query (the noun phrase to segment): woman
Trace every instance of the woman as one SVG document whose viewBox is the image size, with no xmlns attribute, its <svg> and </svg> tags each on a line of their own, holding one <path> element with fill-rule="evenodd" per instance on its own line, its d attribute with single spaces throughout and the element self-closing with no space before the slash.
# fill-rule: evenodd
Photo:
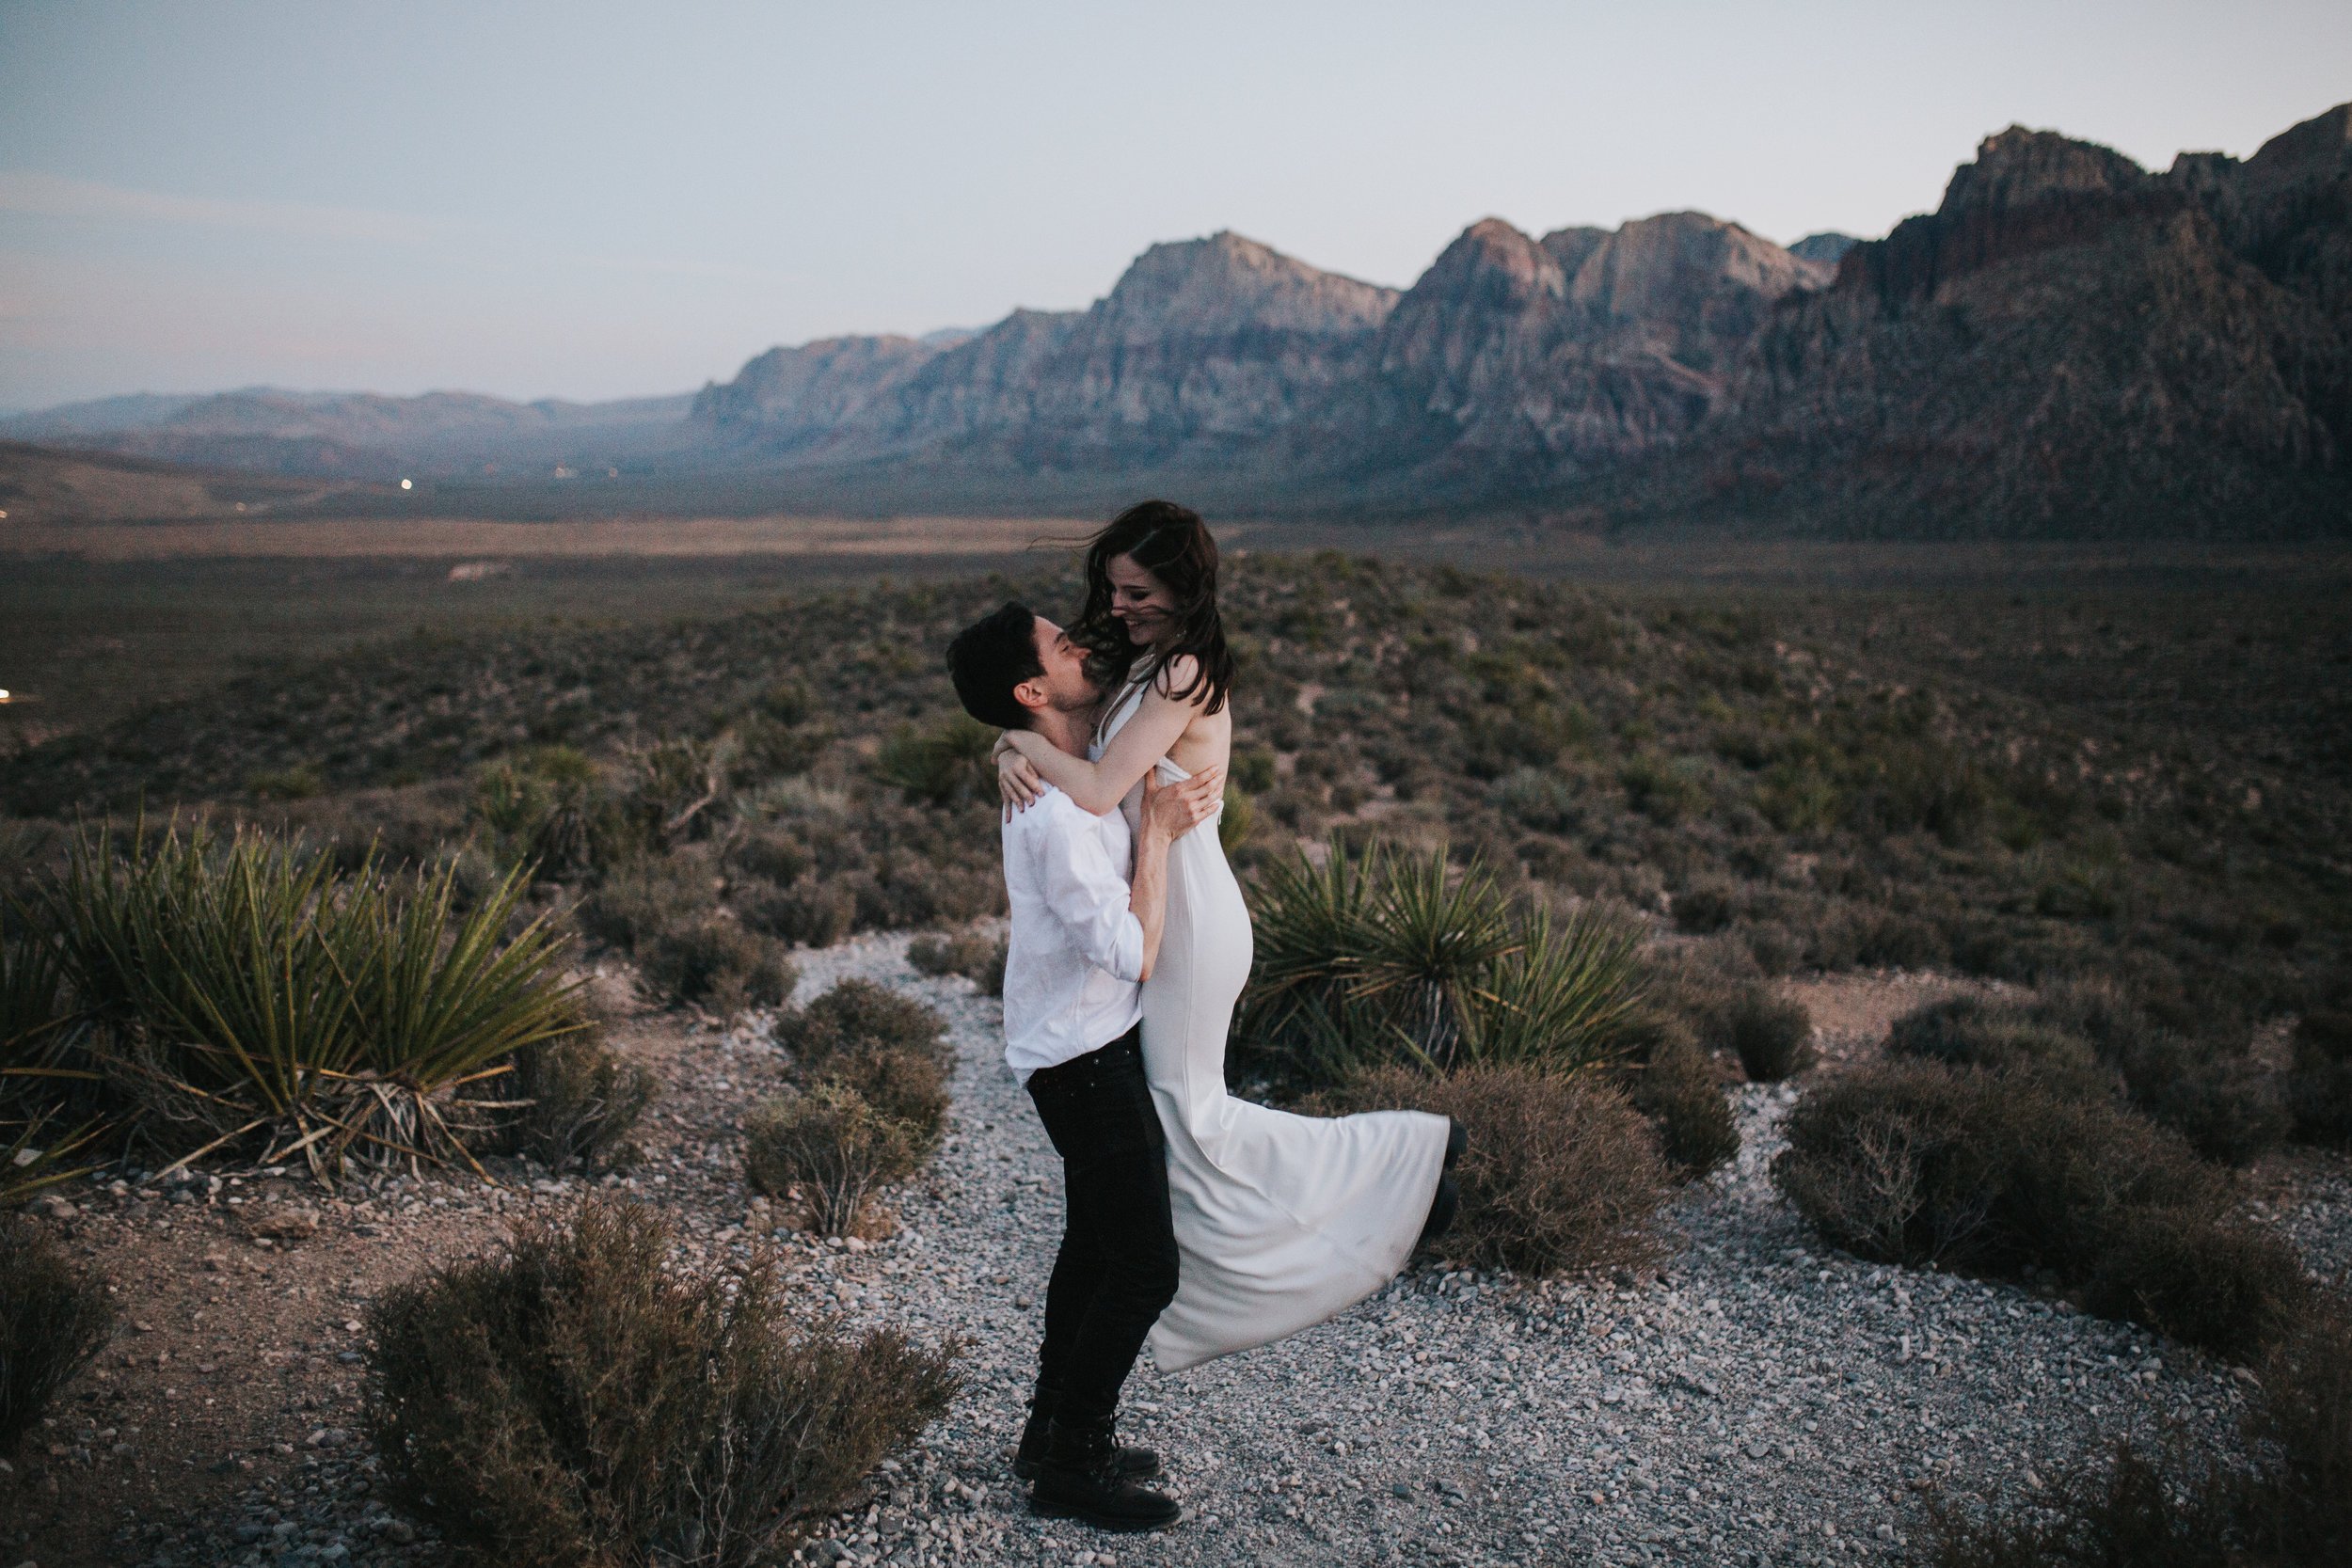
<svg viewBox="0 0 2352 1568">
<path fill-rule="evenodd" d="M 1252 961 L 1250 917 L 1216 831 L 1192 831 L 1169 853 L 1168 911 L 1158 962 L 1143 990 L 1142 1042 L 1147 1074 L 1168 1136 L 1172 1218 L 1180 1253 L 1179 1290 L 1148 1341 L 1156 1366 L 1169 1371 L 1288 1336 L 1329 1317 L 1380 1287 L 1402 1267 L 1420 1235 L 1452 1217 L 1454 1132 L 1447 1118 L 1418 1112 L 1381 1112 L 1332 1119 L 1299 1117 L 1230 1098 L 1223 1073 L 1228 1027 Z M 1000 758 L 1008 802 L 1033 800 L 1041 778 L 1097 814 L 1120 807 L 1135 819 L 1147 770 L 1167 784 L 1228 762 L 1232 733 L 1228 696 L 1233 672 L 1216 602 L 1217 547 L 1197 513 L 1152 500 L 1126 510 L 1090 542 L 1085 562 L 1089 598 L 1073 632 L 1096 651 L 1106 698 L 1088 761 L 1073 757 L 1025 732 L 1008 733 Z"/>
</svg>

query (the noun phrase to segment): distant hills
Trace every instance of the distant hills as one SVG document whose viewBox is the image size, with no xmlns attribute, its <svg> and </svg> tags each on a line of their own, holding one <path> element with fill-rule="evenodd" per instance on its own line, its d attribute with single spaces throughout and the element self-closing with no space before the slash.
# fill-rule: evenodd
<svg viewBox="0 0 2352 1568">
<path fill-rule="evenodd" d="M 2352 532 L 2352 104 L 2287 130 L 2248 159 L 2191 152 L 2159 174 L 2096 145 L 2012 126 L 1953 174 L 1939 207 L 1876 241 L 1820 233 L 1784 248 L 1734 223 L 1692 212 L 1531 236 L 1494 217 L 1470 226 L 1404 292 L 1327 273 L 1232 232 L 1152 246 L 1088 310 L 1017 312 L 977 332 L 838 338 L 769 350 L 695 395 L 597 404 L 518 404 L 453 392 L 408 399 L 251 390 L 199 398 L 119 398 L 0 421 L 0 436 L 285 475 L 461 483 L 473 506 L 573 477 L 616 484 L 612 504 L 792 505 L 1089 507 L 1152 488 L 1260 514 L 1494 509 L 1613 527 L 1685 520 L 1842 536 L 2305 535 Z"/>
</svg>

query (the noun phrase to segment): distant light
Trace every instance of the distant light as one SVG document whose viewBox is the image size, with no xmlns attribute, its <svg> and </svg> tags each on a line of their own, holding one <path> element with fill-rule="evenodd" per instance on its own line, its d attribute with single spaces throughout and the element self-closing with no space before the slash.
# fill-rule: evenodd
<svg viewBox="0 0 2352 1568">
<path fill-rule="evenodd" d="M 400 482 L 400 487 L 405 491 L 412 489 L 414 483 L 411 480 L 404 478 Z"/>
<path fill-rule="evenodd" d="M 0 703 L 6 703 L 10 701 L 10 693 L 5 689 L 0 689 Z"/>
</svg>

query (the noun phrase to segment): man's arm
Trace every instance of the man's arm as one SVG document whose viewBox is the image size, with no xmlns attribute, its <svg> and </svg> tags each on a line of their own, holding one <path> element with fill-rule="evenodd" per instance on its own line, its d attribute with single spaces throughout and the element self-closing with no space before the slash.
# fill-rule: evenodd
<svg viewBox="0 0 2352 1568">
<path fill-rule="evenodd" d="M 1166 903 L 1168 852 L 1172 842 L 1206 817 L 1218 802 L 1223 769 L 1213 768 L 1182 783 L 1163 787 L 1156 783 L 1156 768 L 1144 775 L 1144 800 L 1136 839 L 1129 907 L 1142 929 L 1143 943 L 1140 979 L 1148 979 L 1155 965 L 1163 933 Z"/>
<path fill-rule="evenodd" d="M 1165 917 L 1167 852 L 1170 843 L 1214 810 L 1222 770 L 1212 770 L 1182 785 L 1159 789 L 1148 784 L 1142 831 L 1137 835 L 1132 877 L 1114 867 L 1092 833 L 1042 825 L 1041 842 L 1044 902 L 1088 962 L 1124 980 L 1147 979 L 1157 953 Z M 1058 809 L 1075 810 L 1073 802 Z"/>
</svg>

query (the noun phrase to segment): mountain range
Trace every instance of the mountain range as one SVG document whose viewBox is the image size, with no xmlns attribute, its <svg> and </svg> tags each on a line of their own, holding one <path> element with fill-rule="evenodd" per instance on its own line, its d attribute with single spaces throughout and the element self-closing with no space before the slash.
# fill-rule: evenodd
<svg viewBox="0 0 2352 1568">
<path fill-rule="evenodd" d="M 1691 212 L 1532 236 L 1495 217 L 1470 226 L 1403 292 L 1326 272 L 1232 232 L 1152 246 L 1087 310 L 1016 312 L 978 332 L 838 338 L 769 350 L 694 395 L 609 404 L 516 403 L 453 392 L 404 399 L 255 389 L 198 398 L 120 398 L 0 420 L 0 437 L 287 475 L 466 483 L 471 495 L 566 478 L 613 483 L 637 504 L 697 484 L 739 506 L 790 506 L 819 499 L 1052 508 L 1162 488 L 1263 514 L 1486 508 L 1620 525 L 1680 519 L 1839 535 L 2338 535 L 2352 522 L 2352 103 L 2292 127 L 2247 159 L 2188 152 L 2155 173 L 2102 146 L 2016 126 L 1989 137 L 1951 177 L 1938 207 L 1871 241 L 1821 233 L 1784 248 L 1735 223 Z"/>
</svg>

